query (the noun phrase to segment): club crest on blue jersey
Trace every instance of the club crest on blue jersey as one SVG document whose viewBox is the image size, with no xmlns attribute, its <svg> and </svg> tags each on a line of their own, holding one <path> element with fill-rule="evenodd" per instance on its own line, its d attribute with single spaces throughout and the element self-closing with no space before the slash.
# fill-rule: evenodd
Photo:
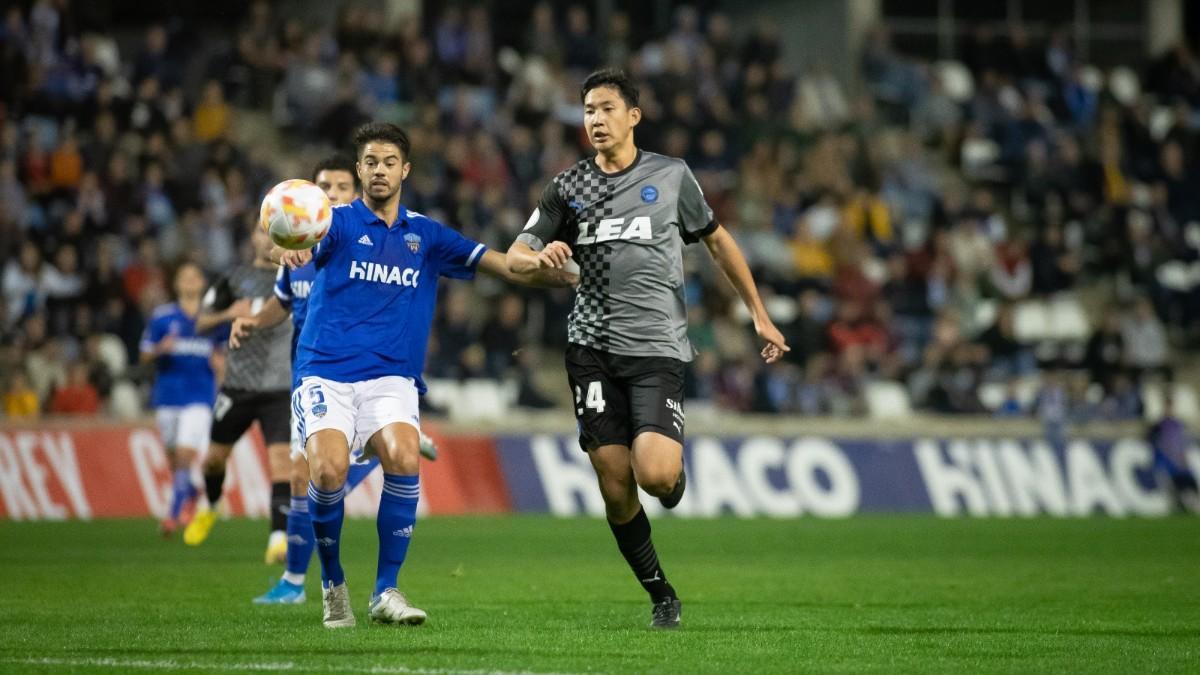
<svg viewBox="0 0 1200 675">
<path fill-rule="evenodd" d="M 643 202 L 648 203 L 652 203 L 656 201 L 659 193 L 656 187 L 652 185 L 649 185 L 642 188 L 640 195 Z"/>
<path fill-rule="evenodd" d="M 419 251 L 421 240 L 420 234 L 412 233 L 404 234 L 404 238 L 410 251 L 415 254 Z"/>
</svg>

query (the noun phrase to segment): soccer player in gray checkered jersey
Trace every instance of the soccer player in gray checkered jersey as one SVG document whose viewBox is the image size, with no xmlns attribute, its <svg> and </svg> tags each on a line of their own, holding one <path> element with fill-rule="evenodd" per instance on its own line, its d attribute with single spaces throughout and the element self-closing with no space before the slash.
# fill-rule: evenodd
<svg viewBox="0 0 1200 675">
<path fill-rule="evenodd" d="M 684 424 L 682 404 L 684 364 L 694 357 L 687 335 L 682 245 L 703 242 L 750 312 L 756 332 L 766 343 L 760 354 L 768 364 L 777 361 L 790 348 L 766 312 L 743 255 L 731 235 L 717 223 L 685 161 L 644 151 L 635 146 L 633 131 L 641 118 L 636 87 L 621 70 L 605 69 L 591 74 L 581 86 L 585 131 L 597 154 L 560 173 L 546 186 L 536 209 L 506 255 L 512 272 L 563 267 L 573 255 L 580 269 L 580 283 L 568 324 L 567 375 L 575 400 L 581 446 L 588 454 L 598 477 L 610 527 L 623 555 L 652 600 L 652 628 L 675 628 L 680 624 L 680 602 L 661 567 L 651 539 L 651 527 L 637 496 L 639 486 L 671 509 L 680 502 L 685 486 L 682 457 Z"/>
</svg>

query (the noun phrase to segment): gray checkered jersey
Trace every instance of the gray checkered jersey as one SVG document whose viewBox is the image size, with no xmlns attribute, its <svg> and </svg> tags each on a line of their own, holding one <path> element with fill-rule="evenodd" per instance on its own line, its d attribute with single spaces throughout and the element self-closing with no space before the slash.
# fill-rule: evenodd
<svg viewBox="0 0 1200 675">
<path fill-rule="evenodd" d="M 552 241 L 563 240 L 571 247 L 581 278 L 568 326 L 568 341 L 614 354 L 634 356 L 664 356 L 690 362 L 694 352 L 688 340 L 682 248 L 715 231 L 717 224 L 696 180 L 683 160 L 639 150 L 634 163 L 616 174 L 604 174 L 589 157 L 556 176 L 545 188 L 540 201 L 517 240 L 539 251 Z"/>
<path fill-rule="evenodd" d="M 291 389 L 291 353 L 292 321 L 286 320 L 272 328 L 258 330 L 242 340 L 240 348 L 228 350 L 223 388 L 228 389 L 258 392 L 286 391 Z M 241 265 L 211 287 L 204 297 L 204 311 L 224 310 L 232 302 L 241 299 L 250 299 L 252 312 L 257 313 L 264 303 L 274 295 L 276 269 Z"/>
</svg>

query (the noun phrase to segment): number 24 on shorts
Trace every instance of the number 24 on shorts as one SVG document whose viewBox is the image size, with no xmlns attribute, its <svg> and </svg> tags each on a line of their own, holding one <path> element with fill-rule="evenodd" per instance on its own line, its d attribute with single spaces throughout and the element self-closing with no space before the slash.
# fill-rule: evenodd
<svg viewBox="0 0 1200 675">
<path fill-rule="evenodd" d="M 591 409 L 599 414 L 604 412 L 606 405 L 604 398 L 600 381 L 592 381 L 587 384 L 586 402 L 580 386 L 576 385 L 574 389 L 575 393 L 576 412 L 577 416 L 582 416 L 584 412 L 584 407 Z"/>
</svg>

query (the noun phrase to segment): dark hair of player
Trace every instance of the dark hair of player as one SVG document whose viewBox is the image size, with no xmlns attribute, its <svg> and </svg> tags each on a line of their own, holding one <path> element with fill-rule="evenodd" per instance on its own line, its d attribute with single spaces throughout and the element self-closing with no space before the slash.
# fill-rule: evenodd
<svg viewBox="0 0 1200 675">
<path fill-rule="evenodd" d="M 179 295 L 177 287 L 179 278 L 185 269 L 190 268 L 194 268 L 203 277 L 207 277 L 201 265 L 191 258 L 184 257 L 179 259 L 171 265 L 167 265 L 165 270 L 170 281 L 170 286 L 168 290 L 169 297 L 173 300 L 179 300 Z"/>
<path fill-rule="evenodd" d="M 580 92 L 581 102 L 584 102 L 589 91 L 601 87 L 611 87 L 617 90 L 629 108 L 637 107 L 639 103 L 639 89 L 622 69 L 614 67 L 608 67 L 593 72 L 583 82 Z"/>
<path fill-rule="evenodd" d="M 357 156 L 361 158 L 364 149 L 367 144 L 373 142 L 382 142 L 396 145 L 403 156 L 404 161 L 408 160 L 410 149 L 410 142 L 408 134 L 398 125 L 391 123 L 370 122 L 359 127 L 354 131 L 353 140 Z"/>
<path fill-rule="evenodd" d="M 316 182 L 318 175 L 323 171 L 343 171 L 348 173 L 353 177 L 355 192 L 359 191 L 361 187 L 356 171 L 354 159 L 344 154 L 340 153 L 325 158 L 321 161 L 313 168 L 311 176 L 311 181 Z M 407 157 L 407 148 L 401 148 L 405 153 Z"/>
</svg>

